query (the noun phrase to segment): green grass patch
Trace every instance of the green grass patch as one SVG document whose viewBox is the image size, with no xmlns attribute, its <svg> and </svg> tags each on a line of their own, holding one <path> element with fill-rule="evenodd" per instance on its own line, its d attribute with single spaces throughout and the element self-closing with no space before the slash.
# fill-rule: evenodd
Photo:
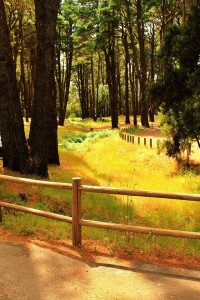
<svg viewBox="0 0 200 300">
<path fill-rule="evenodd" d="M 128 127 L 124 129 L 123 128 L 123 132 L 130 133 L 138 135 L 141 133 L 144 133 L 145 131 L 145 129 L 138 128 L 138 127 L 131 126 L 129 127 Z"/>
<path fill-rule="evenodd" d="M 64 135 L 63 139 L 59 144 L 61 147 L 70 150 L 81 151 L 90 144 L 95 141 L 99 139 L 100 139 L 111 136 L 114 133 L 110 130 L 104 130 L 102 131 L 92 131 L 88 133 L 70 134 Z"/>
<path fill-rule="evenodd" d="M 63 222 L 57 221 L 42 217 L 36 216 L 21 212 L 15 212 L 4 210 L 3 211 L 3 220 L 2 227 L 6 229 L 12 229 L 13 233 L 15 234 L 30 235 L 34 235 L 39 238 L 40 236 L 44 237 L 48 239 L 54 239 L 71 238 L 71 225 L 68 224 Z"/>
</svg>

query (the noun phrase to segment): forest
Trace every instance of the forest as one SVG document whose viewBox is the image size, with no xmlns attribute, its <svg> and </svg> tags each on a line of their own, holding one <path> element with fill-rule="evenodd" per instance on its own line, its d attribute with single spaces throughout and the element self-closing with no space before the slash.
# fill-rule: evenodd
<svg viewBox="0 0 200 300">
<path fill-rule="evenodd" d="M 171 137 L 166 144 L 167 154 L 176 158 L 183 147 L 189 147 L 194 139 L 200 147 L 200 95 L 200 42 L 199 38 L 200 16 L 200 0 L 106 0 L 92 1 L 54 0 L 0 0 L 0 130 L 4 152 L 3 163 L 4 167 L 14 171 L 48 177 L 48 163 L 59 165 L 57 125 L 64 126 L 66 118 L 71 115 L 84 119 L 91 118 L 95 121 L 111 115 L 111 128 L 118 128 L 120 115 L 125 115 L 125 124 L 131 124 L 130 115 L 132 119 L 132 125 L 137 127 L 138 119 L 142 126 L 148 128 L 150 121 L 154 122 L 154 116 L 159 113 L 161 125 L 167 125 L 167 134 Z M 29 137 L 25 135 L 23 120 L 30 123 Z"/>
</svg>

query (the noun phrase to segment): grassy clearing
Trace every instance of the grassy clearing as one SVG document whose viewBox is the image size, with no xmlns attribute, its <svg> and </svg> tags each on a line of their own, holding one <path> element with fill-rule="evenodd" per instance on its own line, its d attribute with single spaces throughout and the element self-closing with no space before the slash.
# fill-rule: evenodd
<svg viewBox="0 0 200 300">
<path fill-rule="evenodd" d="M 179 169 L 175 161 L 166 157 L 163 153 L 157 155 L 156 149 L 149 149 L 142 145 L 130 144 L 119 138 L 118 130 L 90 131 L 90 128 L 98 128 L 102 127 L 102 122 L 94 122 L 88 119 L 86 122 L 70 120 L 65 126 L 59 129 L 59 137 L 61 166 L 49 166 L 50 181 L 71 182 L 72 177 L 78 176 L 82 178 L 82 183 L 86 184 L 117 187 L 121 188 L 190 193 L 200 193 L 200 176 L 198 171 Z M 89 193 L 83 195 L 82 212 L 83 218 L 102 221 L 121 223 L 200 232 L 199 203 L 136 197 L 104 195 Z M 114 232 L 106 230 L 83 228 L 83 239 L 88 237 L 105 241 L 109 243 L 113 241 L 124 247 L 128 246 L 139 247 L 149 252 L 152 248 L 166 249 L 174 249 L 182 251 L 186 251 L 190 254 L 200 254 L 200 241 L 195 241 L 184 239 L 157 237 L 150 235 L 143 235 Z M 71 227 L 61 222 L 55 222 L 24 214 L 5 211 L 6 216 L 3 222 L 5 228 L 14 228 L 15 232 L 27 234 L 45 235 L 49 238 L 62 238 L 71 235 Z M 71 196 L 70 192 L 56 189 L 36 187 L 26 191 L 26 201 L 22 204 L 29 206 L 62 214 L 71 215 Z M 0 188 L 1 195 L 15 203 L 22 201 L 11 188 L 3 184 Z"/>
</svg>

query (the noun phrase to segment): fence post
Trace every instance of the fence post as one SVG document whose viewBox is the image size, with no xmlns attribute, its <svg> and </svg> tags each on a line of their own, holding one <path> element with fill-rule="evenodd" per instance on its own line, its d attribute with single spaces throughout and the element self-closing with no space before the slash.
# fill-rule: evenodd
<svg viewBox="0 0 200 300">
<path fill-rule="evenodd" d="M 157 149 L 159 149 L 160 144 L 160 140 L 158 138 L 157 143 Z"/>
<path fill-rule="evenodd" d="M 0 205 L 0 223 L 2 223 L 2 207 Z"/>
<path fill-rule="evenodd" d="M 146 147 L 146 138 L 144 138 L 144 144 Z"/>
<path fill-rule="evenodd" d="M 138 145 L 140 145 L 140 137 L 138 137 Z"/>
<path fill-rule="evenodd" d="M 81 244 L 81 228 L 80 224 L 81 214 L 81 193 L 79 189 L 79 187 L 81 183 L 81 178 L 77 177 L 73 178 L 72 179 L 72 242 L 74 246 L 82 245 Z"/>
<path fill-rule="evenodd" d="M 150 139 L 150 148 L 152 148 L 152 139 Z"/>
</svg>

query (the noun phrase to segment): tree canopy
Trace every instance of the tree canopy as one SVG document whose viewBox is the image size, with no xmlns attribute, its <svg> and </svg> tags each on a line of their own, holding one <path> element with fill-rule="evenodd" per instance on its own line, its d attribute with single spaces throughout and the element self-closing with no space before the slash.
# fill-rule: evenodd
<svg viewBox="0 0 200 300">
<path fill-rule="evenodd" d="M 130 115 L 133 115 L 133 125 L 137 126 L 137 115 L 140 115 L 141 124 L 145 127 L 149 127 L 149 121 L 154 121 L 154 115 L 161 108 L 172 128 L 172 135 L 179 151 L 181 141 L 187 141 L 195 138 L 199 142 L 199 40 L 198 36 L 199 28 L 199 0 L 179 0 L 175 1 L 163 0 L 116 0 L 83 1 L 15 0 L 1 1 L 0 52 L 1 69 L 0 74 L 1 85 L 0 90 L 0 122 L 3 145 L 7 153 L 4 159 L 4 166 L 21 171 L 27 170 L 38 175 L 47 176 L 47 163 L 59 164 L 57 137 L 57 124 L 64 125 L 67 112 L 74 102 L 79 109 L 72 109 L 83 118 L 89 117 L 94 119 L 110 115 L 112 128 L 118 128 L 118 116 L 123 113 L 126 117 L 125 122 L 130 124 Z M 23 126 L 23 116 L 27 122 L 31 119 L 28 153 Z M 12 137 L 11 131 L 15 134 L 16 138 Z M 10 96 L 6 97 L 8 90 Z"/>
<path fill-rule="evenodd" d="M 171 126 L 171 133 L 173 138 L 172 149 L 173 149 L 172 154 L 179 153 L 181 145 L 188 143 L 195 139 L 200 147 L 200 118 L 199 120 L 200 112 L 200 59 L 200 42 L 199 38 L 200 20 L 200 6 L 196 5 L 192 9 L 187 21 L 183 26 L 179 27 L 173 24 L 169 27 L 167 34 L 165 36 L 161 49 L 160 54 L 163 70 L 163 74 L 159 77 L 159 81 L 152 87 L 152 93 L 156 96 L 164 114 L 165 114 L 164 122 Z"/>
</svg>

